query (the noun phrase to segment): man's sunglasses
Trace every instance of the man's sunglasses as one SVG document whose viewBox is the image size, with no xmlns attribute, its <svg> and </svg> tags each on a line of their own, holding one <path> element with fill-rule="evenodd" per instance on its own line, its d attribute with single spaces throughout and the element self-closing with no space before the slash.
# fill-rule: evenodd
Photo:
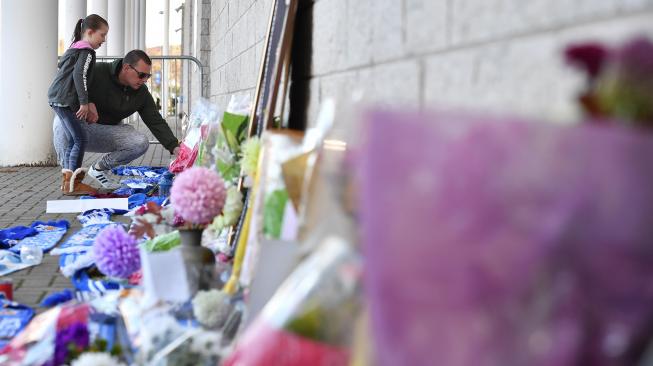
<svg viewBox="0 0 653 366">
<path fill-rule="evenodd" d="M 131 64 L 127 64 L 131 69 L 135 71 L 140 79 L 148 79 L 153 75 L 148 73 L 138 71 L 136 68 L 134 68 Z"/>
</svg>

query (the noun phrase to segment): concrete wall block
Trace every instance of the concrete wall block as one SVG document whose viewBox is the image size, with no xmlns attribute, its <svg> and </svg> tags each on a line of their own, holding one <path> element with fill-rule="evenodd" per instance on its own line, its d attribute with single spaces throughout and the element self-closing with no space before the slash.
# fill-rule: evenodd
<svg viewBox="0 0 653 366">
<path fill-rule="evenodd" d="M 217 27 L 217 35 L 218 39 L 223 39 L 226 35 L 228 32 L 228 16 L 224 12 L 217 21 L 216 23 Z"/>
<path fill-rule="evenodd" d="M 373 52 L 373 31 L 372 12 L 373 8 L 377 4 L 372 0 L 353 0 L 348 2 L 347 15 L 347 29 L 346 48 L 352 52 L 348 52 L 347 67 L 354 67 L 371 64 Z"/>
<path fill-rule="evenodd" d="M 475 67 L 475 49 L 470 49 L 444 54 L 434 56 L 426 59 L 425 64 L 425 106 L 436 104 L 457 106 L 462 98 L 472 90 L 473 78 L 473 71 Z"/>
<path fill-rule="evenodd" d="M 224 5 L 224 0 L 217 0 L 212 4 L 210 14 L 211 24 L 213 26 L 214 22 L 215 24 L 220 15 L 222 10 L 222 8 Z"/>
<path fill-rule="evenodd" d="M 246 7 L 245 0 L 233 0 L 236 2 L 237 6 L 237 12 L 239 19 L 241 18 L 244 13 L 246 9 Z"/>
<path fill-rule="evenodd" d="M 254 59 L 254 63 L 255 71 L 253 75 L 254 83 L 251 85 L 254 85 L 254 89 L 256 87 L 256 83 L 258 83 L 258 79 L 259 75 L 261 62 L 263 42 L 258 42 L 253 48 L 254 56 L 253 54 Z"/>
<path fill-rule="evenodd" d="M 529 117 L 565 120 L 576 113 L 573 106 L 574 92 L 582 78 L 573 76 L 570 70 L 565 70 L 559 57 L 557 40 L 545 35 L 536 37 L 492 44 L 428 59 L 425 63 L 425 106 L 431 107 L 460 108 L 504 114 L 504 113 L 524 115 Z"/>
<path fill-rule="evenodd" d="M 246 27 L 247 33 L 247 47 L 251 47 L 256 44 L 258 31 L 257 27 L 258 23 L 256 17 L 257 14 L 254 2 L 248 11 L 245 16 Z"/>
<path fill-rule="evenodd" d="M 583 76 L 564 64 L 562 53 L 566 45 L 583 40 L 603 40 L 609 42 L 620 42 L 648 28 L 648 35 L 653 37 L 653 30 L 650 26 L 652 13 L 622 19 L 616 18 L 556 32 L 551 32 L 499 42 L 430 57 L 426 60 L 425 83 L 425 97 L 427 104 L 449 107 L 457 107 L 501 113 L 518 114 L 533 118 L 567 122 L 577 120 L 580 112 L 575 100 L 584 83 Z"/>
<path fill-rule="evenodd" d="M 620 3 L 620 7 L 625 10 L 647 10 L 645 9 L 651 10 L 652 7 L 653 9 L 653 0 L 622 0 Z"/>
<path fill-rule="evenodd" d="M 247 78 L 247 85 L 253 88 L 255 87 L 258 74 L 258 69 L 257 67 L 258 61 L 256 58 L 256 47 L 254 46 L 247 51 L 247 68 L 245 71 Z"/>
<path fill-rule="evenodd" d="M 345 100 L 349 100 L 350 94 L 353 88 L 356 88 L 357 84 L 357 74 L 355 70 L 326 76 L 320 78 L 319 100 L 321 102 L 327 99 L 333 99 L 337 101 Z"/>
<path fill-rule="evenodd" d="M 242 83 L 243 75 L 241 71 L 241 57 L 237 57 L 233 62 L 234 66 L 234 71 L 235 75 L 234 80 L 234 88 L 228 91 L 231 92 L 237 90 L 243 89 L 243 87 L 244 87 Z"/>
<path fill-rule="evenodd" d="M 623 42 L 628 39 L 640 35 L 645 35 L 653 39 L 653 9 L 639 12 L 635 15 L 614 18 L 600 22 L 592 23 L 577 27 L 567 29 L 563 32 L 560 32 L 559 37 L 562 41 L 567 43 L 580 41 L 591 40 L 616 44 Z"/>
<path fill-rule="evenodd" d="M 405 56 L 405 48 L 404 41 L 405 37 L 403 1 L 375 1 L 372 9 L 373 37 L 373 59 L 375 63 L 381 62 Z"/>
<path fill-rule="evenodd" d="M 394 62 L 389 64 L 379 65 L 367 70 L 363 70 L 359 71 L 357 83 L 352 89 L 352 95 L 355 95 L 360 90 L 363 94 L 363 100 L 373 104 L 389 105 L 407 107 L 419 107 L 420 101 L 420 63 L 416 60 L 406 60 L 408 61 Z"/>
<path fill-rule="evenodd" d="M 312 66 L 312 72 L 317 75 L 343 69 L 347 64 L 347 21 L 346 17 L 347 9 L 347 0 L 331 0 L 329 1 L 319 1 L 314 4 L 313 27 L 312 43 L 313 47 Z"/>
<path fill-rule="evenodd" d="M 252 11 L 254 12 L 254 16 L 256 24 L 255 28 L 256 32 L 255 37 L 257 42 L 261 40 L 265 36 L 265 32 L 267 29 L 267 21 L 269 14 L 269 8 L 265 7 L 265 4 L 263 0 L 257 0 L 253 6 Z"/>
<path fill-rule="evenodd" d="M 226 12 L 227 10 L 228 28 L 230 30 L 238 19 L 237 12 L 237 5 L 235 1 L 228 1 L 227 7 Z"/>
<path fill-rule="evenodd" d="M 236 54 L 240 54 L 248 48 L 247 41 L 247 34 L 246 23 L 242 17 L 235 26 L 234 29 L 234 37 L 235 41 L 234 45 Z"/>
<path fill-rule="evenodd" d="M 244 44 L 245 50 L 252 46 L 255 38 L 256 30 L 251 19 L 254 13 L 254 12 L 250 9 L 244 13 L 241 19 L 242 24 L 243 22 L 243 28 L 245 29 L 244 40 Z"/>
<path fill-rule="evenodd" d="M 240 3 L 241 9 L 241 16 L 244 16 L 250 9 L 253 3 L 253 0 L 241 0 L 241 5 Z"/>
<path fill-rule="evenodd" d="M 530 0 L 527 5 L 522 1 L 518 0 L 453 0 L 451 12 L 452 28 L 452 41 L 456 44 L 483 41 L 519 34 L 571 25 L 578 22 L 609 16 L 617 13 L 620 0 L 577 0 L 572 4 L 565 0 Z"/>
<path fill-rule="evenodd" d="M 232 62 L 230 62 L 225 65 L 225 91 L 233 90 L 234 88 L 234 71 L 233 67 Z"/>
<path fill-rule="evenodd" d="M 447 18 L 447 1 L 419 0 L 405 0 L 405 10 L 406 22 L 405 26 L 406 40 L 406 48 L 407 52 L 419 55 L 431 51 L 444 49 L 447 45 L 447 30 L 449 25 Z"/>
<path fill-rule="evenodd" d="M 226 54 L 225 53 L 226 61 L 228 62 L 232 59 L 234 55 L 233 52 L 233 43 L 232 41 L 233 35 L 231 32 L 227 32 L 224 39 L 224 47 Z"/>
<path fill-rule="evenodd" d="M 212 43 L 212 50 L 215 52 L 212 52 L 212 64 L 216 66 L 214 67 L 219 67 L 223 66 L 226 62 L 226 58 L 224 46 L 224 40 L 221 40 L 216 43 Z"/>
<path fill-rule="evenodd" d="M 222 14 L 224 11 L 226 7 L 228 0 L 214 0 L 212 3 L 212 12 L 213 10 L 217 11 L 218 15 Z"/>
<path fill-rule="evenodd" d="M 221 92 L 220 88 L 221 90 L 222 83 L 220 79 L 221 74 L 220 72 L 220 68 L 217 69 L 211 72 L 213 83 L 211 83 L 210 94 L 211 96 L 219 94 Z"/>
<path fill-rule="evenodd" d="M 221 94 L 227 93 L 228 89 L 227 80 L 227 76 L 226 67 L 222 67 L 220 71 L 220 85 L 217 87 Z"/>
</svg>

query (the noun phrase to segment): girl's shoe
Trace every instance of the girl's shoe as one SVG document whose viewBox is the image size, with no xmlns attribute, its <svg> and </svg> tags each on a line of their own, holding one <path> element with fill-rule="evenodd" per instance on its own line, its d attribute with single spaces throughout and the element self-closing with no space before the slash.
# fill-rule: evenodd
<svg viewBox="0 0 653 366">
<path fill-rule="evenodd" d="M 64 192 L 65 195 L 77 196 L 80 195 L 89 195 L 98 193 L 96 189 L 86 184 L 82 183 L 86 173 L 86 169 L 82 168 L 77 168 L 71 175 L 68 181 L 67 188 L 68 186 L 68 192 Z M 61 172 L 64 174 L 64 186 L 66 186 L 66 174 L 65 169 Z M 70 172 L 70 170 L 67 171 Z"/>
</svg>

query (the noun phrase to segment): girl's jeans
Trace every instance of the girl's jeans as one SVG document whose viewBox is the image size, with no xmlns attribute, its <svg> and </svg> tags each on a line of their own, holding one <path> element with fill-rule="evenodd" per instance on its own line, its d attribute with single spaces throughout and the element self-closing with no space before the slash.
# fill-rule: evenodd
<svg viewBox="0 0 653 366">
<path fill-rule="evenodd" d="M 84 126 L 87 123 L 78 119 L 73 111 L 68 107 L 51 106 L 61 121 L 62 130 L 68 143 L 63 149 L 63 155 L 60 159 L 61 164 L 64 169 L 69 169 L 73 171 L 81 167 L 88 140 Z"/>
</svg>

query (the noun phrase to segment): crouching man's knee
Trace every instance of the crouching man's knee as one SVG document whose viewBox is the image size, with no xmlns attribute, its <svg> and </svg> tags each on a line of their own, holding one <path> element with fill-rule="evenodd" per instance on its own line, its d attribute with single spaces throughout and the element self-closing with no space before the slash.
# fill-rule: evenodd
<svg viewBox="0 0 653 366">
<path fill-rule="evenodd" d="M 141 133 L 136 133 L 134 136 L 133 146 L 133 150 L 136 155 L 139 156 L 144 155 L 147 151 L 149 147 L 149 142 L 148 138 L 145 134 Z"/>
</svg>

